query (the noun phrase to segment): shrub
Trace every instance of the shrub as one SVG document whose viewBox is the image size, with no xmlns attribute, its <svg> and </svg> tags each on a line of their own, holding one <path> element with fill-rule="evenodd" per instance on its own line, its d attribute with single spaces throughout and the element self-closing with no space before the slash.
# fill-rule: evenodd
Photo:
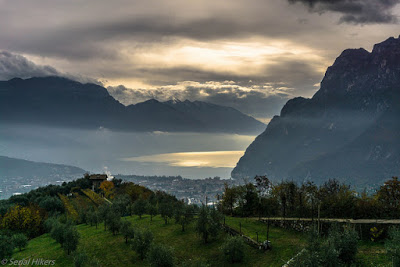
<svg viewBox="0 0 400 267">
<path fill-rule="evenodd" d="M 12 236 L 12 242 L 14 246 L 20 250 L 20 251 L 26 247 L 28 243 L 28 239 L 24 234 L 20 233 L 19 233 Z"/>
<path fill-rule="evenodd" d="M 151 246 L 148 255 L 148 262 L 149 260 L 151 266 L 156 267 L 170 267 L 174 266 L 174 262 L 172 249 L 167 247 L 160 244 L 155 245 Z"/>
<path fill-rule="evenodd" d="M 225 256 L 227 261 L 231 263 L 240 262 L 242 262 L 244 257 L 244 243 L 241 237 L 237 236 L 236 237 L 232 237 L 227 240 L 223 245 L 222 248 L 221 248 Z"/>
<path fill-rule="evenodd" d="M 0 259 L 4 259 L 9 258 L 11 257 L 14 249 L 14 247 L 11 241 L 8 237 L 4 235 L 0 235 Z"/>
<path fill-rule="evenodd" d="M 84 266 L 87 261 L 88 261 L 88 257 L 86 253 L 84 252 L 75 252 L 74 255 L 74 266 L 76 267 L 80 267 Z"/>
<path fill-rule="evenodd" d="M 132 249 L 134 249 L 140 256 L 140 257 L 142 261 L 145 257 L 150 247 L 153 240 L 153 233 L 148 230 L 144 230 L 146 231 L 137 231 L 134 238 L 132 242 Z"/>
</svg>

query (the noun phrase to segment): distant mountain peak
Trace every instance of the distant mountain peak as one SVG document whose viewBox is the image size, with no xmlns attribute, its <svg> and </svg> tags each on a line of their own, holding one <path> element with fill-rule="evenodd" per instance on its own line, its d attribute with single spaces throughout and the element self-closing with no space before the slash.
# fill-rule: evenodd
<svg viewBox="0 0 400 267">
<path fill-rule="evenodd" d="M 114 130 L 135 131 L 199 132 L 216 132 L 246 134 L 256 134 L 265 129 L 265 125 L 251 117 L 230 108 L 201 102 L 181 101 L 175 99 L 165 102 L 161 102 L 155 99 L 151 99 L 134 105 L 124 106 L 112 97 L 104 87 L 91 83 L 84 84 L 61 77 L 39 77 L 41 78 L 18 79 L 6 81 L 0 81 L 0 123 L 24 123 L 54 126 L 93 129 L 103 127 Z"/>
</svg>

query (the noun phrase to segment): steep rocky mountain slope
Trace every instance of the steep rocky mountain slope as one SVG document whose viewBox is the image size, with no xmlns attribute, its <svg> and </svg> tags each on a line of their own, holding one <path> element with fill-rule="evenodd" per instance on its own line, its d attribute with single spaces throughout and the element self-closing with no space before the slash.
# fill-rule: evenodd
<svg viewBox="0 0 400 267">
<path fill-rule="evenodd" d="M 327 70 L 319 89 L 311 99 L 295 98 L 288 101 L 281 111 L 280 115 L 273 118 L 264 132 L 255 139 L 232 172 L 232 178 L 251 177 L 258 175 L 266 175 L 274 180 L 291 179 L 298 181 L 311 180 L 318 183 L 331 178 L 335 178 L 359 185 L 375 183 L 400 174 L 400 107 L 400 38 L 390 38 L 382 43 L 376 44 L 371 53 L 362 48 L 345 50 Z"/>
</svg>

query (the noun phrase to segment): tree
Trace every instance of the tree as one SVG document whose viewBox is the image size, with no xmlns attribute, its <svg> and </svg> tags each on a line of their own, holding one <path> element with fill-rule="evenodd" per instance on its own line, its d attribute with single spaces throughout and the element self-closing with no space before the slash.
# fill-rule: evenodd
<svg viewBox="0 0 400 267">
<path fill-rule="evenodd" d="M 105 197 L 109 197 L 111 195 L 112 191 L 112 190 L 114 187 L 114 183 L 110 181 L 109 181 L 106 180 L 101 183 L 99 188 L 104 192 L 105 196 Z"/>
<path fill-rule="evenodd" d="M 396 267 L 400 266 L 400 228 L 394 228 L 394 227 L 389 230 L 389 237 L 387 241 L 386 239 L 385 246 L 387 252 L 392 258 L 393 266 Z"/>
<path fill-rule="evenodd" d="M 394 218 L 399 216 L 400 214 L 400 182 L 397 177 L 393 177 L 392 179 L 385 182 L 383 186 L 381 186 L 378 192 L 378 198 L 381 202 L 385 204 L 386 208 L 386 214 Z"/>
<path fill-rule="evenodd" d="M 65 230 L 64 231 L 64 248 L 67 252 L 67 253 L 69 256 L 71 252 L 75 251 L 78 245 L 79 239 L 80 237 L 78 232 L 75 227 L 71 226 L 66 226 Z"/>
<path fill-rule="evenodd" d="M 156 267 L 170 267 L 174 266 L 174 261 L 172 249 L 163 245 L 159 244 L 155 245 L 151 245 L 148 255 L 148 259 L 150 263 L 151 266 Z"/>
<path fill-rule="evenodd" d="M 136 251 L 140 256 L 140 257 L 142 261 L 145 257 L 150 247 L 153 240 L 153 235 L 151 231 L 147 230 L 139 230 L 141 231 L 137 231 L 131 245 L 132 249 Z"/>
<path fill-rule="evenodd" d="M 193 219 L 194 217 L 194 210 L 193 206 L 187 205 L 180 205 L 175 208 L 175 221 L 182 226 L 182 230 L 184 233 L 185 229 L 185 225 L 189 224 Z"/>
<path fill-rule="evenodd" d="M 6 259 L 11 257 L 14 249 L 13 243 L 11 241 L 8 237 L 4 235 L 0 235 L 0 259 Z"/>
<path fill-rule="evenodd" d="M 166 225 L 168 223 L 168 219 L 172 217 L 173 215 L 172 202 L 168 202 L 164 201 L 159 204 L 159 212 L 163 219 L 164 219 Z"/>
<path fill-rule="evenodd" d="M 50 234 L 50 235 L 56 242 L 60 243 L 61 247 L 63 247 L 65 241 L 65 237 L 64 232 L 66 228 L 67 227 L 63 224 L 57 221 L 56 220 L 53 224 Z"/>
<path fill-rule="evenodd" d="M 123 216 L 128 215 L 128 208 L 130 204 L 130 197 L 126 194 L 120 194 L 122 195 L 117 195 L 113 200 L 113 208 L 118 211 L 118 213 L 122 215 Z"/>
<path fill-rule="evenodd" d="M 45 216 L 41 214 L 41 210 L 36 206 L 32 205 L 25 207 L 21 206 L 17 204 L 11 208 L 7 212 L 2 219 L 1 227 L 4 228 L 20 232 L 26 232 L 30 236 L 35 236 L 41 232 L 42 221 Z"/>
<path fill-rule="evenodd" d="M 242 261 L 244 257 L 244 242 L 241 237 L 237 236 L 236 237 L 232 237 L 227 240 L 221 248 L 227 260 L 228 261 L 233 264 L 233 263 L 238 262 L 242 262 Z"/>
<path fill-rule="evenodd" d="M 104 228 L 105 232 L 107 228 L 107 218 L 109 214 L 109 213 L 113 212 L 111 211 L 111 207 L 107 204 L 103 204 L 98 208 L 99 222 L 102 221 L 104 221 Z"/>
<path fill-rule="evenodd" d="M 204 243 L 207 243 L 210 237 L 216 237 L 219 232 L 221 229 L 220 223 L 221 225 L 222 216 L 218 211 L 213 208 L 208 208 L 207 206 L 203 205 L 200 209 L 200 210 L 196 226 L 196 230 L 199 235 L 201 236 L 204 241 Z"/>
<path fill-rule="evenodd" d="M 128 243 L 128 239 L 134 238 L 135 232 L 130 221 L 123 220 L 121 224 L 120 231 L 121 233 L 125 238 L 126 243 Z"/>
<path fill-rule="evenodd" d="M 155 216 L 156 216 L 158 212 L 157 207 L 157 206 L 149 202 L 148 202 L 146 206 L 146 211 L 151 217 L 151 222 L 154 215 Z"/>
<path fill-rule="evenodd" d="M 133 207 L 133 213 L 139 216 L 140 220 L 141 218 L 141 216 L 146 212 L 146 208 L 147 202 L 144 200 L 140 198 L 134 202 Z"/>
<path fill-rule="evenodd" d="M 20 251 L 26 247 L 28 243 L 28 239 L 25 234 L 19 233 L 12 236 L 12 241 L 13 245 L 19 249 L 19 251 Z"/>
<path fill-rule="evenodd" d="M 108 217 L 107 215 L 107 221 L 109 229 L 112 233 L 114 235 L 119 232 L 121 225 L 121 219 L 118 213 L 114 212 L 112 213 L 110 213 Z"/>
<path fill-rule="evenodd" d="M 224 191 L 222 201 L 222 207 L 225 212 L 229 212 L 231 216 L 232 215 L 233 215 L 235 203 L 237 202 L 238 194 L 237 187 L 232 187 L 230 188 L 226 182 L 224 185 Z"/>
</svg>

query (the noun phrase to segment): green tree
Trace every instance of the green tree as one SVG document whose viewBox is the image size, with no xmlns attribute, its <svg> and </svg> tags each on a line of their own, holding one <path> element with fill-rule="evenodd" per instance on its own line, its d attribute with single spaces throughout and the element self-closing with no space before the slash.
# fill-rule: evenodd
<svg viewBox="0 0 400 267">
<path fill-rule="evenodd" d="M 157 207 L 157 206 L 149 202 L 148 202 L 146 207 L 146 211 L 151 217 L 151 222 L 154 215 L 155 216 L 156 216 L 158 212 Z"/>
<path fill-rule="evenodd" d="M 172 249 L 163 245 L 159 244 L 157 244 L 151 246 L 148 254 L 148 262 L 149 260 L 151 266 L 156 267 L 170 267 L 174 266 L 174 261 Z"/>
<path fill-rule="evenodd" d="M 112 213 L 107 217 L 107 221 L 109 229 L 112 233 L 114 235 L 119 232 L 121 225 L 121 219 L 118 213 Z"/>
<path fill-rule="evenodd" d="M 140 220 L 142 216 L 146 211 L 146 208 L 147 202 L 144 200 L 140 198 L 134 202 L 133 207 L 133 212 L 134 214 L 139 216 Z"/>
<path fill-rule="evenodd" d="M 51 233 L 50 231 L 50 235 L 56 242 L 60 243 L 61 247 L 63 247 L 65 241 L 65 237 L 64 232 L 66 228 L 65 224 L 63 224 L 57 221 L 55 221 L 52 226 Z"/>
<path fill-rule="evenodd" d="M 28 239 L 27 236 L 21 233 L 19 233 L 12 236 L 12 242 L 14 246 L 20 250 L 20 251 L 26 247 L 28 243 Z"/>
<path fill-rule="evenodd" d="M 145 257 L 152 243 L 153 239 L 153 235 L 151 231 L 147 230 L 139 230 L 141 231 L 136 231 L 135 236 L 131 244 L 132 249 L 136 251 L 140 256 L 140 257 L 142 261 Z"/>
<path fill-rule="evenodd" d="M 226 260 L 233 264 L 233 263 L 238 262 L 242 262 L 244 258 L 244 242 L 241 237 L 237 236 L 236 237 L 232 237 L 227 240 L 223 245 L 222 248 L 221 248 L 226 258 Z"/>
<path fill-rule="evenodd" d="M 193 206 L 188 205 L 184 205 L 182 202 L 182 205 L 178 205 L 175 209 L 175 219 L 176 223 L 180 224 L 184 233 L 185 230 L 185 226 L 191 222 L 193 220 L 194 216 L 194 210 Z"/>
<path fill-rule="evenodd" d="M 169 202 L 161 202 L 159 205 L 159 212 L 161 216 L 164 220 L 165 224 L 169 223 L 168 222 L 168 219 L 173 217 L 173 212 L 172 203 L 168 201 Z"/>
<path fill-rule="evenodd" d="M 128 240 L 132 238 L 134 238 L 135 232 L 134 227 L 133 229 L 132 225 L 130 221 L 123 220 L 121 224 L 120 233 L 124 236 L 126 244 L 127 242 L 128 244 Z"/>
<path fill-rule="evenodd" d="M 196 230 L 197 232 L 201 237 L 204 241 L 204 244 L 208 242 L 210 237 L 216 237 L 220 231 L 221 229 L 221 224 L 222 216 L 216 209 L 212 208 L 208 208 L 207 206 L 203 205 L 200 209 L 200 210 L 196 226 Z"/>
<path fill-rule="evenodd" d="M 79 234 L 75 227 L 71 226 L 66 226 L 64 232 L 64 249 L 66 250 L 68 255 L 70 255 L 70 253 L 75 251 L 78 245 L 80 236 L 79 235 Z"/>
</svg>

